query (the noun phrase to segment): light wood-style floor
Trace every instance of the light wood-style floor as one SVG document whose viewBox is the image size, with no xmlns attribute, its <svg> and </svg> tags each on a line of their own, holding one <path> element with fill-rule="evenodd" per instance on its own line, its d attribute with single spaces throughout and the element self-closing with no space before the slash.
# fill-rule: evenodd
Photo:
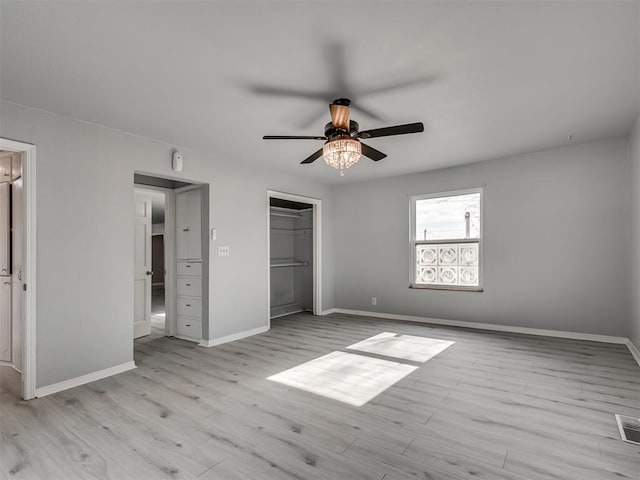
<svg viewBox="0 0 640 480">
<path fill-rule="evenodd" d="M 152 336 L 135 343 L 136 370 L 30 402 L 16 401 L 15 377 L 5 368 L 0 376 L 0 478 L 30 479 L 114 478 L 119 479 L 283 479 L 382 480 L 433 479 L 595 480 L 640 478 L 640 448 L 620 442 L 613 413 L 640 416 L 640 369 L 624 346 L 477 331 L 336 315 L 321 318 L 301 314 L 274 320 L 270 332 L 207 350 L 185 341 Z M 424 363 L 401 361 L 419 368 L 364 405 L 356 407 L 267 380 L 270 376 L 381 333 L 390 332 L 454 341 L 453 345 Z"/>
</svg>

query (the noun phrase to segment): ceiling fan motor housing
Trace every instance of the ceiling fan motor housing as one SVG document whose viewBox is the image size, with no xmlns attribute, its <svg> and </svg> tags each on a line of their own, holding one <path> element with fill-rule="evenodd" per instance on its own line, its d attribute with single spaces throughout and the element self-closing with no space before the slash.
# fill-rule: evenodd
<svg viewBox="0 0 640 480">
<path fill-rule="evenodd" d="M 347 137 L 356 138 L 359 131 L 359 126 L 358 122 L 351 120 L 349 123 L 350 127 L 348 132 L 344 129 L 338 128 L 335 127 L 332 122 L 326 123 L 324 131 L 325 135 L 329 141 L 333 140 L 337 138 L 343 138 Z"/>
</svg>

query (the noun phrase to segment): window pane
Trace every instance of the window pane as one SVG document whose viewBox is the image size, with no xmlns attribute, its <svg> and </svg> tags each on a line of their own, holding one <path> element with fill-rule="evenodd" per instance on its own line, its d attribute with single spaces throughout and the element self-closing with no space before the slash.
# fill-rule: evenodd
<svg viewBox="0 0 640 480">
<path fill-rule="evenodd" d="M 474 239 L 480 237 L 480 193 L 460 195 L 416 200 L 415 240 L 445 240 L 470 238 Z"/>
<path fill-rule="evenodd" d="M 416 283 L 426 285 L 446 285 L 469 286 L 479 286 L 479 252 L 477 243 L 464 243 L 460 244 L 440 244 L 416 245 Z"/>
</svg>

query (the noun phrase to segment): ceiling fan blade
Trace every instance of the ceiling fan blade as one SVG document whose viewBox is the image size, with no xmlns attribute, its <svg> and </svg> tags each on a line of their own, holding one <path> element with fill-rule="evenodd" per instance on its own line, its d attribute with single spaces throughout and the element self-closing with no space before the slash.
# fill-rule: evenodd
<svg viewBox="0 0 640 480">
<path fill-rule="evenodd" d="M 332 91 L 339 95 L 343 95 L 348 97 L 351 92 L 349 88 L 347 79 L 348 73 L 348 65 L 347 52 L 344 42 L 333 41 L 325 45 L 324 50 L 324 64 L 323 69 L 328 75 Z"/>
<path fill-rule="evenodd" d="M 363 139 L 399 135 L 414 133 L 419 133 L 424 131 L 424 126 L 422 122 L 394 126 L 368 130 L 359 132 L 358 137 Z"/>
<path fill-rule="evenodd" d="M 282 140 L 287 139 L 308 140 L 327 140 L 327 137 L 323 136 L 292 136 L 272 135 L 265 135 L 262 139 L 269 140 Z"/>
<path fill-rule="evenodd" d="M 308 164 L 312 163 L 316 160 L 321 157 L 323 153 L 323 149 L 322 148 L 318 150 L 301 162 L 301 164 Z"/>
<path fill-rule="evenodd" d="M 266 96 L 289 97 L 325 101 L 329 101 L 331 97 L 331 94 L 327 92 L 319 92 L 300 90 L 294 88 L 266 86 L 262 85 L 249 85 L 248 88 L 253 93 Z"/>
<path fill-rule="evenodd" d="M 376 162 L 381 160 L 387 156 L 386 154 L 378 150 L 367 145 L 361 143 L 362 154 L 367 157 Z"/>
<path fill-rule="evenodd" d="M 382 121 L 383 119 L 379 114 L 365 107 L 363 107 L 360 103 L 356 103 L 351 107 L 356 110 L 357 110 L 371 118 L 371 119 L 379 121 Z"/>
<path fill-rule="evenodd" d="M 361 91 L 359 96 L 362 97 L 369 95 L 375 95 L 409 87 L 416 86 L 425 85 L 433 83 L 439 79 L 439 75 L 429 75 L 408 80 L 389 84 L 382 85 Z"/>
<path fill-rule="evenodd" d="M 319 122 L 322 118 L 322 126 L 326 122 L 325 118 L 326 114 L 324 108 L 319 108 L 311 113 L 307 112 L 303 115 L 300 115 L 299 119 L 292 120 L 292 123 L 296 126 L 301 130 L 307 130 L 311 128 L 315 122 Z"/>
</svg>

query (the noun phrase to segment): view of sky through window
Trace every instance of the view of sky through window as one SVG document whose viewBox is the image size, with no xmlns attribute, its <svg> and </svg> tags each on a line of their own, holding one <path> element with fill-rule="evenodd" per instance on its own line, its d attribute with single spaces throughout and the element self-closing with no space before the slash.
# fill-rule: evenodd
<svg viewBox="0 0 640 480">
<path fill-rule="evenodd" d="M 470 238 L 475 239 L 480 238 L 480 193 L 464 194 L 444 197 L 421 199 L 416 201 L 415 206 L 416 236 L 415 240 L 446 240 Z M 466 212 L 469 212 L 470 232 L 468 238 L 466 232 Z"/>
</svg>

